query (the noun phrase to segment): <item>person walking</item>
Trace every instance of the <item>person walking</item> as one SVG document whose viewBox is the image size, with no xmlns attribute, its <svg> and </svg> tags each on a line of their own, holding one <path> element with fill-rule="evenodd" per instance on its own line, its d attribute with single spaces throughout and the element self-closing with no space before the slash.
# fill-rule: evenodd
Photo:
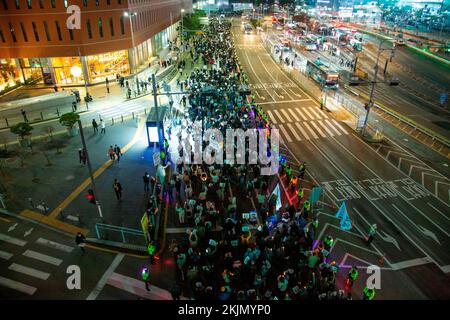
<svg viewBox="0 0 450 320">
<path fill-rule="evenodd" d="M 92 122 L 92 126 L 94 130 L 94 134 L 98 132 L 98 125 L 95 119 L 93 119 Z"/>
<path fill-rule="evenodd" d="M 356 280 L 358 277 L 358 269 L 356 266 L 352 266 L 352 267 L 348 273 L 348 276 L 346 282 L 345 287 L 349 289 L 352 288 L 353 284 Z"/>
<path fill-rule="evenodd" d="M 299 167 L 299 178 L 302 180 L 304 180 L 304 177 L 306 169 L 306 162 L 302 162 Z"/>
<path fill-rule="evenodd" d="M 26 111 L 23 109 L 21 109 L 21 112 L 24 119 L 24 122 L 28 123 L 28 120 L 26 115 Z"/>
<path fill-rule="evenodd" d="M 148 172 L 145 172 L 143 177 L 144 187 L 144 192 L 149 192 L 150 174 L 149 176 Z"/>
<path fill-rule="evenodd" d="M 78 232 L 75 238 L 75 241 L 77 245 L 82 251 L 84 253 L 85 251 L 84 246 L 85 248 L 86 239 L 84 235 L 80 232 Z"/>
<path fill-rule="evenodd" d="M 171 295 L 173 300 L 180 300 L 181 293 L 181 289 L 179 285 L 176 283 L 174 283 L 174 284 L 170 290 Z"/>
<path fill-rule="evenodd" d="M 366 242 L 368 246 L 369 245 L 370 245 L 373 240 L 373 239 L 377 232 L 377 226 L 378 225 L 374 224 L 370 227 L 368 237 Z"/>
<path fill-rule="evenodd" d="M 180 225 L 185 223 L 185 210 L 183 206 L 178 203 L 176 205 L 176 211 L 178 215 Z"/>
<path fill-rule="evenodd" d="M 373 288 L 369 288 L 366 284 L 366 286 L 363 290 L 363 300 L 373 300 L 373 299 L 375 295 L 375 290 Z"/>
<path fill-rule="evenodd" d="M 117 157 L 117 161 L 119 162 L 122 155 L 120 147 L 116 144 L 115 143 L 114 151 Z"/>
<path fill-rule="evenodd" d="M 115 160 L 115 156 L 116 154 L 112 146 L 110 146 L 108 150 L 108 155 L 110 156 L 110 160 L 114 161 Z"/>
<path fill-rule="evenodd" d="M 106 133 L 106 125 L 104 121 L 103 120 L 102 118 L 100 121 L 101 132 L 99 133 L 104 134 Z"/>
<path fill-rule="evenodd" d="M 121 200 L 122 198 L 122 187 L 118 179 L 114 179 L 113 188 L 116 195 L 117 200 Z"/>
<path fill-rule="evenodd" d="M 86 165 L 87 158 L 86 149 L 84 148 L 79 148 L 78 153 L 79 151 L 79 159 L 80 163 L 83 163 L 83 165 Z"/>
<path fill-rule="evenodd" d="M 148 267 L 144 267 L 141 273 L 142 280 L 144 281 L 145 285 L 147 291 L 150 291 L 150 284 L 149 269 Z"/>
</svg>

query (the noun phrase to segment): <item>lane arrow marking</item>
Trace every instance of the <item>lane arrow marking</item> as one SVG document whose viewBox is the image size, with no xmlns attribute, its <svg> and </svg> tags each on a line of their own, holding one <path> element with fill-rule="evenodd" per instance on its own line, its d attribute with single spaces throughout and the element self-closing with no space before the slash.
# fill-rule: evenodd
<svg viewBox="0 0 450 320">
<path fill-rule="evenodd" d="M 11 226 L 8 228 L 8 232 L 13 231 L 18 225 L 18 223 L 15 223 L 15 224 Z"/>
<path fill-rule="evenodd" d="M 34 229 L 35 228 L 30 228 L 29 230 L 24 233 L 24 237 L 26 237 L 31 234 L 31 233 Z"/>
</svg>

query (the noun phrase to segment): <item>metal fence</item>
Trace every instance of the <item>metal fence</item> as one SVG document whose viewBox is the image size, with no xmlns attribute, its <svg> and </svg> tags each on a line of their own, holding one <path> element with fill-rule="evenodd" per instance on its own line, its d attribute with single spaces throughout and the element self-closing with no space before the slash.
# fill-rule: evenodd
<svg viewBox="0 0 450 320">
<path fill-rule="evenodd" d="M 97 223 L 95 226 L 95 230 L 97 239 L 105 240 L 143 246 L 146 246 L 146 240 L 143 231 L 129 228 L 105 224 Z"/>
</svg>

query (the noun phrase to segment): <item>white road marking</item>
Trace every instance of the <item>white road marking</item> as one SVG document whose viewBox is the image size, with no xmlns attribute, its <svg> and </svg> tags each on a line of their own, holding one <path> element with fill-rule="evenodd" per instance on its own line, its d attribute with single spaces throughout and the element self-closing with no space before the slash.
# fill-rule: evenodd
<svg viewBox="0 0 450 320">
<path fill-rule="evenodd" d="M 341 135 L 342 135 L 329 120 L 324 120 L 328 125 L 328 126 L 332 128 L 335 133 L 336 131 L 336 134 L 340 136 Z"/>
<path fill-rule="evenodd" d="M 284 123 L 285 122 L 283 118 L 282 118 L 280 114 L 277 110 L 273 110 L 273 111 L 277 116 L 282 123 Z"/>
<path fill-rule="evenodd" d="M 301 117 L 302 117 L 304 121 L 305 121 L 309 120 L 307 119 L 299 108 L 296 108 L 296 110 Z"/>
<path fill-rule="evenodd" d="M 286 111 L 285 109 L 282 109 L 280 110 L 286 118 L 287 122 L 291 122 L 289 121 L 291 117 L 289 115 Z"/>
<path fill-rule="evenodd" d="M 285 128 L 280 124 L 279 127 L 283 133 L 285 135 L 288 142 L 292 142 L 292 140 Z"/>
<path fill-rule="evenodd" d="M 430 203 L 427 203 L 427 204 L 440 214 L 440 215 L 444 217 L 445 219 L 450 220 L 450 218 L 446 215 L 443 213 L 438 209 Z"/>
<path fill-rule="evenodd" d="M 0 250 L 0 258 L 6 260 L 8 260 L 14 255 L 12 254 L 11 253 Z"/>
<path fill-rule="evenodd" d="M 317 131 L 321 136 L 325 138 L 326 136 L 317 125 L 314 121 L 311 121 L 310 123 Z"/>
<path fill-rule="evenodd" d="M 290 103 L 303 102 L 308 101 L 312 101 L 312 99 L 297 99 L 295 100 L 286 100 L 280 101 L 262 102 L 258 103 L 258 105 L 274 104 L 278 104 L 283 103 L 281 104 Z"/>
<path fill-rule="evenodd" d="M 47 280 L 50 275 L 50 273 L 44 272 L 39 270 L 24 266 L 19 264 L 13 263 L 8 268 L 8 269 L 21 273 L 28 275 L 32 277 L 38 278 L 43 280 Z"/>
<path fill-rule="evenodd" d="M 16 223 L 14 224 L 8 228 L 8 232 L 10 232 L 14 230 L 18 225 L 18 223 Z"/>
<path fill-rule="evenodd" d="M 288 123 L 287 125 L 293 134 L 297 141 L 301 141 L 301 139 L 293 127 L 291 123 Z"/>
<path fill-rule="evenodd" d="M 25 256 L 29 258 L 30 258 L 42 261 L 53 265 L 58 266 L 61 264 L 63 260 L 53 257 L 34 251 L 30 250 L 26 250 L 23 254 Z"/>
<path fill-rule="evenodd" d="M 111 264 L 105 272 L 102 277 L 98 282 L 96 286 L 89 295 L 86 299 L 87 300 L 95 300 L 103 289 L 103 288 L 106 284 L 108 280 L 111 276 L 124 257 L 126 255 L 122 254 L 118 254 L 114 259 Z"/>
<path fill-rule="evenodd" d="M 301 110 L 309 116 L 310 120 L 315 120 L 315 117 L 311 115 L 308 111 L 306 107 L 302 108 Z"/>
<path fill-rule="evenodd" d="M 309 107 L 309 108 L 311 112 L 312 113 L 318 118 L 316 119 L 321 119 L 321 116 L 318 112 L 317 114 L 317 109 L 313 107 Z"/>
<path fill-rule="evenodd" d="M 316 131 L 312 130 L 311 126 L 310 128 L 308 122 L 303 122 L 302 125 L 307 128 L 315 139 L 319 139 L 319 138 L 315 132 Z"/>
<path fill-rule="evenodd" d="M 19 282 L 6 278 L 0 276 L 0 285 L 8 288 L 16 290 L 29 295 L 33 295 L 37 289 L 37 288 L 28 285 L 23 283 Z"/>
<path fill-rule="evenodd" d="M 270 110 L 267 111 L 267 112 L 269 116 L 273 122 L 275 124 L 277 124 L 278 123 L 276 119 Z"/>
<path fill-rule="evenodd" d="M 79 218 L 76 216 L 70 215 L 69 214 L 66 218 L 72 221 L 79 222 Z"/>
<path fill-rule="evenodd" d="M 334 135 L 327 127 L 323 122 L 319 121 L 317 123 L 324 128 L 324 129 L 332 138 Z"/>
<path fill-rule="evenodd" d="M 5 234 L 0 233 L 0 241 L 4 241 L 18 246 L 24 246 L 27 242 L 23 240 L 15 238 L 12 237 Z"/>
<path fill-rule="evenodd" d="M 24 237 L 25 237 L 29 236 L 34 229 L 35 228 L 31 228 L 24 233 Z"/>
<path fill-rule="evenodd" d="M 304 129 L 303 130 L 302 124 L 301 124 L 297 122 L 295 124 L 299 130 L 307 140 L 310 140 L 310 138 Z"/>
<path fill-rule="evenodd" d="M 425 264 L 432 263 L 432 260 L 428 257 L 422 257 L 424 258 L 419 258 L 400 262 L 391 264 L 391 265 L 394 270 L 398 270 L 421 265 Z"/>
<path fill-rule="evenodd" d="M 292 109 L 287 109 L 292 116 L 293 116 L 296 121 L 300 121 L 298 117 Z"/>
<path fill-rule="evenodd" d="M 74 248 L 73 247 L 62 244 L 48 240 L 44 238 L 40 238 L 38 239 L 37 239 L 36 243 L 42 245 L 53 248 L 59 250 L 69 253 L 73 251 Z"/>
<path fill-rule="evenodd" d="M 344 134 L 348 135 L 348 133 L 335 119 L 331 119 L 331 120 Z"/>
<path fill-rule="evenodd" d="M 317 109 L 317 113 L 318 112 L 325 118 L 329 118 L 326 112 L 322 111 L 324 110 Z"/>
</svg>

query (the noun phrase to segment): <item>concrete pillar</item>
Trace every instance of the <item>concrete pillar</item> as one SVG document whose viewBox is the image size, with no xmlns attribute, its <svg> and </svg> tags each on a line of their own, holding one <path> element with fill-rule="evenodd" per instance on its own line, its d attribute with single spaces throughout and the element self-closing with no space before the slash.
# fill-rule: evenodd
<svg viewBox="0 0 450 320">
<path fill-rule="evenodd" d="M 130 69 L 130 74 L 132 74 L 134 73 L 135 63 L 135 58 L 133 52 L 134 50 L 130 48 L 129 50 L 128 48 L 128 61 Z"/>
<path fill-rule="evenodd" d="M 85 56 L 81 56 L 81 61 L 83 76 L 85 82 L 87 83 L 91 83 L 91 79 L 90 78 L 88 65 L 87 61 L 87 57 Z"/>
</svg>

